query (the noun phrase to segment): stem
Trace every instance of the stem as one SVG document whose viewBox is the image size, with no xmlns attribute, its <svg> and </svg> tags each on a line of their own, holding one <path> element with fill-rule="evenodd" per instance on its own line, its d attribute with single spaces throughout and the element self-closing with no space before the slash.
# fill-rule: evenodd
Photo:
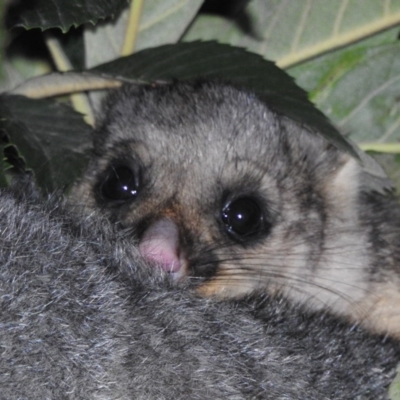
<svg viewBox="0 0 400 400">
<path fill-rule="evenodd" d="M 384 153 L 393 153 L 395 154 L 400 153 L 400 143 L 377 143 L 372 142 L 368 143 L 361 143 L 357 145 L 363 150 L 366 151 L 374 151 Z"/>
<path fill-rule="evenodd" d="M 135 44 L 136 44 L 137 36 L 139 28 L 139 23 L 142 11 L 143 5 L 143 0 L 132 0 L 129 13 L 126 32 L 123 45 L 121 51 L 121 56 L 125 56 L 130 55 L 134 52 Z"/>
</svg>

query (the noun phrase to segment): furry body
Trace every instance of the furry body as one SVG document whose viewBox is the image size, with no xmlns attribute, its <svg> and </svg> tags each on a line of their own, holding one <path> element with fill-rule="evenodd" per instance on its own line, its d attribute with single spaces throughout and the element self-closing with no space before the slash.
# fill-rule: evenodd
<svg viewBox="0 0 400 400">
<path fill-rule="evenodd" d="M 238 297 L 260 290 L 272 294 L 279 293 L 314 310 L 327 308 L 354 321 L 361 321 L 371 329 L 400 337 L 400 208 L 395 199 L 363 191 L 361 168 L 355 160 L 340 151 L 321 137 L 283 116 L 276 115 L 253 94 L 225 85 L 204 82 L 192 84 L 177 84 L 136 88 L 129 85 L 110 97 L 95 135 L 93 159 L 73 197 L 90 210 L 97 209 L 124 228 L 133 228 L 133 242 L 139 243 L 144 255 L 172 271 L 177 280 L 188 278 L 202 294 L 227 298 Z M 236 198 L 254 201 L 262 214 L 258 234 L 232 238 L 232 230 L 227 229 L 225 211 L 232 204 L 238 209 Z M 135 190 L 131 198 L 122 199 L 108 198 L 110 180 L 118 178 L 119 165 L 126 166 L 132 173 Z M 161 250 L 152 253 L 151 247 L 158 247 L 160 242 Z"/>
<path fill-rule="evenodd" d="M 55 201 L 44 205 L 8 190 L 0 192 L 0 347 L 0 398 L 9 400 L 36 399 L 247 399 L 386 399 L 387 387 L 393 377 L 400 354 L 400 344 L 364 332 L 322 312 L 308 313 L 301 308 L 289 306 L 285 301 L 261 296 L 238 301 L 216 302 L 194 296 L 187 288 L 175 285 L 160 271 L 145 266 L 130 239 L 114 232 L 110 224 L 95 217 L 80 219 L 65 210 Z"/>
</svg>

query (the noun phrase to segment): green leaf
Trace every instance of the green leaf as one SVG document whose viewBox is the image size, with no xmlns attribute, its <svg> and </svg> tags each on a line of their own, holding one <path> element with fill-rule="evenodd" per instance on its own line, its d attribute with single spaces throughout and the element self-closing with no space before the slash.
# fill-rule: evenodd
<svg viewBox="0 0 400 400">
<path fill-rule="evenodd" d="M 26 168 L 34 171 L 39 186 L 45 191 L 52 191 L 70 184 L 80 175 L 86 163 L 87 156 L 86 152 L 91 142 L 90 134 L 91 130 L 83 121 L 82 116 L 68 107 L 49 100 L 32 100 L 21 96 L 1 95 L 0 100 L 0 130 L 7 135 L 10 143 L 15 145 L 26 163 Z"/>
<path fill-rule="evenodd" d="M 153 0 L 144 2 L 135 49 L 137 51 L 146 48 L 153 47 L 169 43 L 175 43 L 182 35 L 196 14 L 201 5 L 203 0 Z M 109 21 L 100 24 L 95 27 L 86 27 L 84 34 L 86 50 L 86 66 L 89 68 L 102 63 L 118 58 L 121 54 L 121 50 L 126 32 L 126 27 L 128 20 L 128 14 L 129 10 L 127 9 L 119 16 L 117 20 L 111 23 Z"/>
<path fill-rule="evenodd" d="M 51 28 L 59 28 L 64 32 L 68 31 L 71 26 L 78 26 L 84 23 L 90 22 L 94 24 L 98 22 L 98 20 L 116 16 L 127 4 L 127 0 L 76 0 L 72 1 L 60 0 L 36 0 L 33 4 L 32 0 L 22 2 L 11 9 L 10 14 L 10 20 L 9 24 L 11 28 L 18 27 L 24 27 L 25 29 L 40 28 L 44 30 Z"/>
<path fill-rule="evenodd" d="M 217 40 L 221 42 L 243 47 L 276 61 L 279 66 L 288 67 L 337 48 L 342 47 L 386 29 L 400 23 L 400 0 L 385 1 L 365 0 L 361 2 L 344 0 L 331 1 L 321 0 L 298 0 L 289 2 L 278 0 L 251 0 L 243 11 L 252 23 L 252 30 L 256 35 L 245 34 L 234 21 L 215 16 L 203 15 L 197 18 L 187 33 L 184 40 Z"/>
<path fill-rule="evenodd" d="M 166 80 L 177 79 L 184 80 L 197 79 L 198 77 L 229 80 L 252 90 L 262 99 L 278 114 L 285 115 L 307 126 L 314 132 L 318 132 L 340 148 L 355 155 L 353 148 L 336 130 L 327 119 L 308 99 L 306 93 L 296 85 L 291 77 L 272 63 L 255 54 L 247 52 L 243 49 L 233 47 L 212 42 L 196 42 L 192 43 L 182 43 L 174 45 L 167 45 L 141 51 L 131 56 L 118 59 L 109 63 L 93 68 L 91 72 L 103 73 L 113 77 L 150 82 L 158 80 Z"/>
<path fill-rule="evenodd" d="M 342 131 L 350 135 L 352 139 L 358 143 L 369 142 L 397 142 L 400 138 L 400 105 L 398 99 L 398 95 L 400 91 L 400 43 L 397 39 L 394 43 L 387 43 L 376 45 L 356 45 L 319 58 L 290 70 L 291 75 L 296 76 L 297 80 L 310 91 L 311 97 L 318 107 L 324 111 Z"/>
</svg>

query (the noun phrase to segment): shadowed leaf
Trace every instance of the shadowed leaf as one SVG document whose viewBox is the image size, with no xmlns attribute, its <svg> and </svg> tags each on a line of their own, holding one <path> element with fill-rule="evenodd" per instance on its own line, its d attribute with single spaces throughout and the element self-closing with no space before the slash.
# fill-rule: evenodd
<svg viewBox="0 0 400 400">
<path fill-rule="evenodd" d="M 27 169 L 32 169 L 41 188 L 46 191 L 51 191 L 72 183 L 81 172 L 86 163 L 87 156 L 86 152 L 90 143 L 90 135 L 91 129 L 83 121 L 82 116 L 68 107 L 49 100 L 32 100 L 21 96 L 1 95 L 0 100 L 0 131 L 8 137 L 10 143 L 15 145 L 25 162 Z"/>
<path fill-rule="evenodd" d="M 84 23 L 90 22 L 94 24 L 99 20 L 109 17 L 115 17 L 127 4 L 127 0 L 76 0 L 72 1 L 58 0 L 39 0 L 33 1 L 31 0 L 22 2 L 13 8 L 10 13 L 10 20 L 9 24 L 11 28 L 16 27 L 23 27 L 27 29 L 38 28 L 45 30 L 51 28 L 59 28 L 66 33 L 72 25 L 76 27 Z"/>
</svg>

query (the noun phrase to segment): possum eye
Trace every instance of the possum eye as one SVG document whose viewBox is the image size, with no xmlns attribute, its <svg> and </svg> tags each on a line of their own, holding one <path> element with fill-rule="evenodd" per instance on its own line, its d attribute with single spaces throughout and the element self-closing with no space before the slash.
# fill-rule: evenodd
<svg viewBox="0 0 400 400">
<path fill-rule="evenodd" d="M 255 199 L 248 197 L 242 197 L 232 201 L 223 208 L 222 213 L 222 220 L 228 233 L 236 239 L 242 240 L 255 235 L 260 232 L 264 224 L 263 214 L 260 206 Z"/>
<path fill-rule="evenodd" d="M 134 171 L 130 168 L 122 165 L 123 166 L 112 166 L 107 176 L 101 185 L 101 193 L 104 198 L 111 200 L 128 200 L 134 198 L 137 194 L 139 187 L 139 171 Z"/>
</svg>

